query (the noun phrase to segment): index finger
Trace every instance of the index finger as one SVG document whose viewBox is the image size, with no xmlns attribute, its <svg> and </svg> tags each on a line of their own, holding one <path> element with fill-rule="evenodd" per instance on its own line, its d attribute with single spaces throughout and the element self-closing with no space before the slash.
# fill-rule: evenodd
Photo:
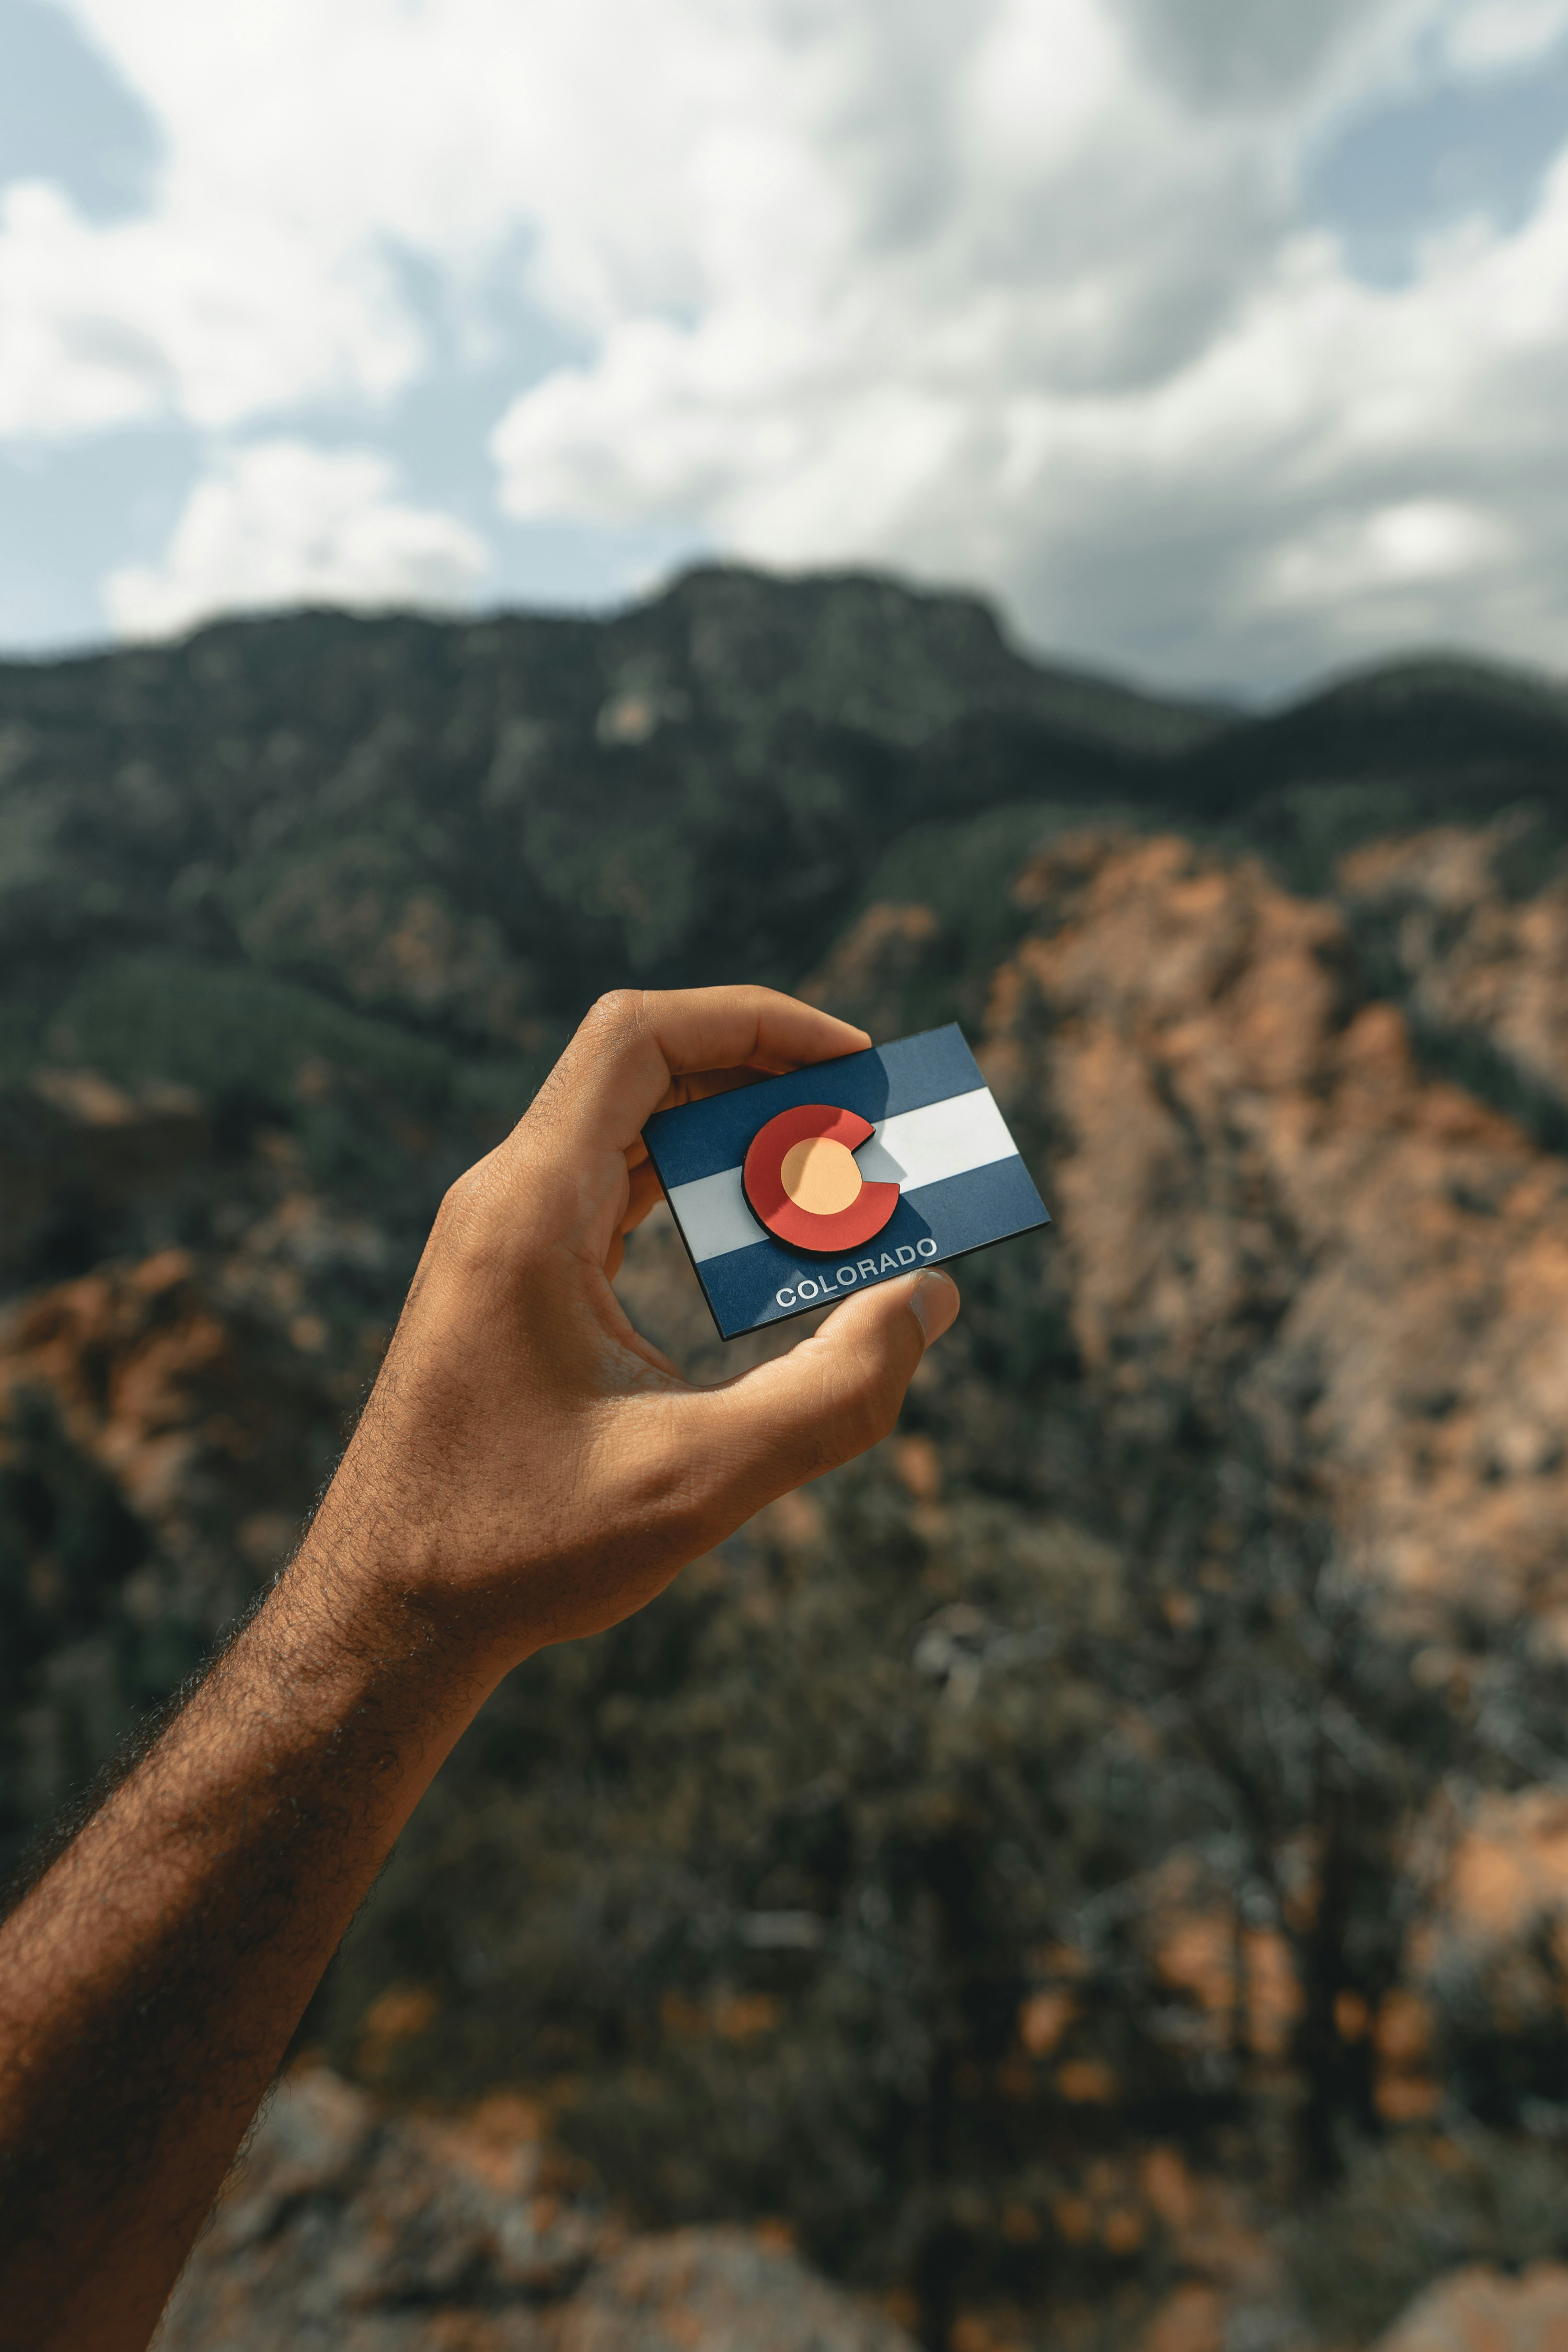
<svg viewBox="0 0 1568 2352">
<path fill-rule="evenodd" d="M 536 1106 L 580 1148 L 627 1150 L 679 1077 L 696 1072 L 732 1071 L 745 1066 L 760 1072 L 784 1072 L 868 1047 L 868 1033 L 775 991 L 747 985 L 668 992 L 618 991 L 601 998 L 589 1012 L 536 1099 Z"/>
</svg>

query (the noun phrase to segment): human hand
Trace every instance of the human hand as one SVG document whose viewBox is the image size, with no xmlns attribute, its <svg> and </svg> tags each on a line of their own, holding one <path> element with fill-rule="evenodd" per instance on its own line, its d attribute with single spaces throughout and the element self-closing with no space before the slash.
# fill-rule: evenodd
<svg viewBox="0 0 1568 2352">
<path fill-rule="evenodd" d="M 640 1135 L 651 1113 L 767 1073 L 784 1072 L 866 1046 L 866 1034 L 791 999 L 757 987 L 619 993 L 596 1003 L 514 1133 L 455 1184 L 444 1202 L 376 1386 L 305 1549 L 356 1597 L 416 1615 L 444 1650 L 453 1643 L 487 1683 L 545 1643 L 593 1633 L 631 1613 L 767 1501 L 865 1450 L 889 1432 L 923 1349 L 954 1320 L 960 1296 L 948 1276 L 930 1269 L 850 1297 L 789 1354 L 711 1390 L 698 1389 L 632 1327 L 611 1286 L 629 1232 L 661 1196 Z"/>
</svg>

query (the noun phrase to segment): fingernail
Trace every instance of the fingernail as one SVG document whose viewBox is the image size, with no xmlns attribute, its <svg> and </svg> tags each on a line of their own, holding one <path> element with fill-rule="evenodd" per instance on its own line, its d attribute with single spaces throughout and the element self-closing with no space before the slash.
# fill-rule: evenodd
<svg viewBox="0 0 1568 2352">
<path fill-rule="evenodd" d="M 932 1270 L 921 1273 L 916 1279 L 910 1300 L 912 1309 L 921 1328 L 928 1346 L 948 1329 L 956 1318 L 962 1301 L 955 1284 L 946 1274 Z"/>
</svg>

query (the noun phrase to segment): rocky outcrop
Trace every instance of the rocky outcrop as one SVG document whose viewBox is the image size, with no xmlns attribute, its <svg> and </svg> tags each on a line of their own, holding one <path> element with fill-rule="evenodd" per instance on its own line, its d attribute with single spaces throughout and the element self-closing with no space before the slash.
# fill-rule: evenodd
<svg viewBox="0 0 1568 2352">
<path fill-rule="evenodd" d="M 1568 881 L 1545 874 L 1532 825 L 1516 815 L 1486 828 L 1449 825 L 1373 842 L 1341 860 L 1338 892 L 1353 923 L 1381 954 L 1419 1026 L 1458 1049 L 1480 1047 L 1496 1058 L 1533 1107 L 1552 1110 L 1557 1140 L 1568 1118 Z"/>
<path fill-rule="evenodd" d="M 893 1037 L 904 1027 L 903 1003 L 909 988 L 942 929 L 936 913 L 924 904 L 880 901 L 868 908 L 818 970 L 803 985 L 801 992 L 806 1001 L 827 1007 L 854 1006 L 848 1014 L 877 1041 Z"/>
<path fill-rule="evenodd" d="M 0 1864 L 16 1855 L 28 1831 L 105 1759 L 138 1714 L 190 1673 L 219 1631 L 288 1553 L 332 1456 L 345 1402 L 341 1381 L 324 1355 L 325 1327 L 299 1312 L 278 1314 L 266 1293 L 289 1286 L 287 1267 L 246 1257 L 215 1265 L 172 1247 L 47 1286 L 0 1315 Z"/>
<path fill-rule="evenodd" d="M 1568 1167 L 1472 1095 L 1421 1074 L 1400 1011 L 1365 997 L 1342 919 L 1329 905 L 1290 897 L 1249 861 L 1229 866 L 1181 840 L 1089 836 L 1056 846 L 1019 880 L 1034 931 L 997 975 L 983 1058 L 992 1082 L 1039 1158 L 1082 1360 L 1123 1425 L 1169 1431 L 1188 1412 L 1234 1438 L 1238 1415 L 1262 1431 L 1277 1467 L 1321 1492 L 1356 1559 L 1408 1593 L 1555 1611 L 1568 1605 Z"/>
<path fill-rule="evenodd" d="M 310 1500 L 310 1454 L 326 1398 L 313 1354 L 245 1313 L 207 1281 L 187 1254 L 173 1249 L 128 1265 L 110 1266 L 47 1290 L 16 1307 L 0 1327 L 0 1401 L 28 1395 L 50 1400 L 67 1439 L 113 1478 L 128 1505 L 167 1559 L 199 1577 L 216 1551 L 268 1567 Z"/>
<path fill-rule="evenodd" d="M 553 2177 L 535 2112 L 521 2100 L 499 2097 L 461 2121 L 392 2115 L 324 2070 L 296 2073 L 264 2115 L 210 2226 L 193 2255 L 157 2338 L 157 2352 L 910 2352 L 910 2338 L 883 2313 L 829 2286 L 765 2233 L 728 2227 L 637 2237 Z"/>
<path fill-rule="evenodd" d="M 1515 2278 L 1485 2265 L 1471 2265 L 1438 2281 L 1380 2338 L 1376 2352 L 1555 2352 L 1568 2333 L 1568 2266 L 1540 2263 Z"/>
</svg>

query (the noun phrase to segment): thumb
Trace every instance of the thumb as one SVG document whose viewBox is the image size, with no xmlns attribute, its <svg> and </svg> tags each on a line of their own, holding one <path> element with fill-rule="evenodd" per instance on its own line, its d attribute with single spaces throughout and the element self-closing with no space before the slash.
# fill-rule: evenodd
<svg viewBox="0 0 1568 2352">
<path fill-rule="evenodd" d="M 893 1427 L 909 1384 L 929 1344 L 951 1328 L 961 1304 L 958 1287 L 945 1273 L 929 1268 L 841 1303 L 817 1332 L 786 1355 L 696 1401 L 705 1424 L 699 1435 L 710 1467 L 711 1505 L 733 1528 L 775 1496 L 854 1457 L 884 1438 Z"/>
</svg>

